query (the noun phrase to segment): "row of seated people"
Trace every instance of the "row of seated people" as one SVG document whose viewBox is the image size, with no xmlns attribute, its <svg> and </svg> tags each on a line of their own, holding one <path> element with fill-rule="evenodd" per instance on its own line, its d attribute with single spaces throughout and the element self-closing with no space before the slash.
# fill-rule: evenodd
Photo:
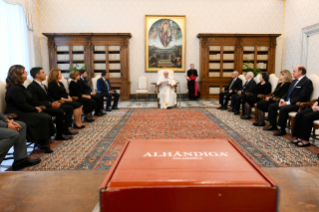
<svg viewBox="0 0 319 212">
<path fill-rule="evenodd" d="M 270 94 L 271 86 L 268 81 L 269 77 L 267 73 L 262 73 L 260 76 L 260 83 L 256 84 L 255 80 L 253 80 L 253 73 L 249 72 L 245 75 L 246 82 L 242 87 L 242 81 L 238 76 L 238 72 L 233 72 L 232 79 L 229 84 L 229 86 L 224 88 L 220 95 L 220 102 L 221 106 L 217 109 L 227 110 L 228 102 L 231 96 L 231 108 L 228 112 L 234 112 L 235 116 L 239 114 L 240 104 L 242 104 L 242 119 L 251 119 L 251 107 L 256 104 L 257 112 L 255 118 L 254 126 L 265 126 L 265 113 L 268 112 L 268 118 L 269 126 L 263 128 L 263 130 L 270 131 L 278 131 L 273 134 L 275 136 L 281 136 L 286 135 L 286 127 L 290 112 L 296 112 L 299 110 L 299 106 L 298 102 L 309 102 L 313 91 L 313 84 L 311 80 L 307 78 L 306 74 L 307 72 L 305 67 L 301 66 L 296 66 L 293 70 L 292 75 L 287 69 L 280 72 L 279 82 L 276 87 L 273 93 Z M 293 126 L 291 143 L 295 144 L 298 147 L 305 147 L 310 145 L 309 140 L 314 121 L 319 119 L 319 98 L 310 108 L 297 113 L 294 126 Z M 258 97 L 267 95 L 267 97 L 263 100 Z M 279 110 L 279 115 L 277 121 L 277 114 Z M 280 129 L 276 128 L 280 125 Z"/>
<path fill-rule="evenodd" d="M 108 79 L 108 73 L 104 72 L 98 81 L 97 85 L 99 93 L 92 91 L 86 80 L 87 75 L 85 71 L 80 72 L 76 71 L 71 72 L 70 76 L 72 80 L 69 86 L 70 95 L 68 95 L 64 86 L 59 80 L 63 77 L 59 69 L 53 69 L 50 73 L 48 80 L 48 88 L 42 82 L 46 79 L 46 75 L 41 67 L 36 68 L 32 68 L 30 72 L 34 80 L 26 88 L 22 85 L 27 79 L 27 73 L 24 67 L 20 65 L 15 65 L 10 67 L 6 81 L 6 88 L 5 99 L 7 106 L 5 112 L 6 114 L 15 113 L 17 116 L 15 121 L 0 113 L 0 165 L 11 147 L 14 146 L 14 162 L 12 166 L 12 170 L 19 170 L 26 167 L 38 164 L 40 159 L 31 160 L 27 157 L 26 144 L 26 140 L 46 153 L 52 153 L 53 151 L 50 147 L 51 136 L 55 136 L 55 140 L 66 140 L 71 139 L 79 132 L 69 130 L 72 126 L 72 114 L 74 117 L 73 129 L 82 129 L 85 127 L 82 122 L 82 109 L 85 115 L 85 121 L 89 122 L 93 121 L 91 113 L 94 109 L 96 117 L 106 115 L 106 111 L 111 111 L 110 107 L 111 97 L 114 96 L 114 101 L 112 109 L 119 109 L 117 107 L 119 96 L 112 88 Z M 107 97 L 108 102 L 106 110 L 103 110 L 103 96 Z M 52 117 L 56 117 L 56 128 L 53 122 Z"/>
</svg>

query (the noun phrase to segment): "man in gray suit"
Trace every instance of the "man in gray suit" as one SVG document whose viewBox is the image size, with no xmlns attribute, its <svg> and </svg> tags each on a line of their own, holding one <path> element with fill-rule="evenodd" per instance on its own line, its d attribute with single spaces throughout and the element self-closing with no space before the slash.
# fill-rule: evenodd
<svg viewBox="0 0 319 212">
<path fill-rule="evenodd" d="M 26 141 L 26 127 L 25 123 L 21 122 L 15 122 L 9 119 L 4 115 L 0 111 L 0 165 L 3 160 L 11 147 L 14 146 L 14 161 L 12 166 L 12 170 L 15 171 L 31 166 L 36 165 L 42 161 L 39 159 L 32 159 L 28 158 L 27 152 Z"/>
</svg>

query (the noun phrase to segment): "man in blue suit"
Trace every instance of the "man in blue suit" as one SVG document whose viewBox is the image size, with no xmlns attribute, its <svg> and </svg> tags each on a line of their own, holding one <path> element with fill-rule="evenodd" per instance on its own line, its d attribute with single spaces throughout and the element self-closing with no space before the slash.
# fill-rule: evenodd
<svg viewBox="0 0 319 212">
<path fill-rule="evenodd" d="M 289 117 L 289 112 L 297 112 L 299 108 L 297 105 L 297 102 L 306 102 L 310 101 L 310 97 L 313 91 L 313 85 L 311 80 L 306 77 L 306 71 L 305 67 L 301 66 L 295 66 L 292 74 L 295 80 L 292 82 L 288 91 L 282 98 L 279 103 L 273 103 L 269 105 L 268 112 L 268 120 L 271 125 L 263 129 L 267 131 L 277 130 L 278 131 L 272 135 L 276 136 L 281 136 L 286 135 L 286 129 L 287 121 Z M 279 118 L 276 124 L 277 116 L 277 112 L 279 109 Z M 279 131 L 277 128 L 277 125 L 281 127 Z"/>
<path fill-rule="evenodd" d="M 109 73 L 105 71 L 102 72 L 102 76 L 97 82 L 97 89 L 102 92 L 100 93 L 107 98 L 107 100 L 106 111 L 110 111 L 113 109 L 118 109 L 118 102 L 120 95 L 121 94 L 116 93 L 112 88 L 109 79 Z M 111 100 L 113 95 L 114 99 L 114 100 L 112 108 L 111 107 Z"/>
</svg>

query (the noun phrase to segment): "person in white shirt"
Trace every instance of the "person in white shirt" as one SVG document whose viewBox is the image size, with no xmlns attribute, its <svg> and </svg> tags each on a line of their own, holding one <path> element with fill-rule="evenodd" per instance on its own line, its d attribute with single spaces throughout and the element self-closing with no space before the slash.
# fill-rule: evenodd
<svg viewBox="0 0 319 212">
<path fill-rule="evenodd" d="M 168 71 L 164 71 L 163 76 L 162 76 L 158 79 L 157 84 L 159 87 L 160 109 L 169 109 L 175 106 L 176 104 L 176 94 L 174 90 L 174 85 L 176 85 L 176 83 L 174 79 L 169 78 L 169 74 Z"/>
</svg>

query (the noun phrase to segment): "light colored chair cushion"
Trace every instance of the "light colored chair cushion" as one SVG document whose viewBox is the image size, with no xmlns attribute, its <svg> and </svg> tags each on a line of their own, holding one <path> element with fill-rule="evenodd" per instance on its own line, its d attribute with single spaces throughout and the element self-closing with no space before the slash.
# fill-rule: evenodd
<svg viewBox="0 0 319 212">
<path fill-rule="evenodd" d="M 242 81 L 242 86 L 246 83 L 246 79 L 245 79 L 244 75 L 239 75 L 238 78 L 240 78 Z"/>
<path fill-rule="evenodd" d="M 148 93 L 148 90 L 137 90 L 136 93 Z"/>
<path fill-rule="evenodd" d="M 269 77 L 269 81 L 271 85 L 272 89 L 271 92 L 273 93 L 278 83 L 279 78 L 274 74 L 271 74 Z"/>
<path fill-rule="evenodd" d="M 60 81 L 64 86 L 68 94 L 69 94 L 69 89 L 67 80 L 63 77 L 62 78 Z"/>
<path fill-rule="evenodd" d="M 0 110 L 3 114 L 6 108 L 5 96 L 6 90 L 6 83 L 1 81 L 0 82 Z"/>
<path fill-rule="evenodd" d="M 288 116 L 289 114 L 289 117 L 295 117 L 297 113 L 298 112 L 289 112 Z"/>
</svg>

